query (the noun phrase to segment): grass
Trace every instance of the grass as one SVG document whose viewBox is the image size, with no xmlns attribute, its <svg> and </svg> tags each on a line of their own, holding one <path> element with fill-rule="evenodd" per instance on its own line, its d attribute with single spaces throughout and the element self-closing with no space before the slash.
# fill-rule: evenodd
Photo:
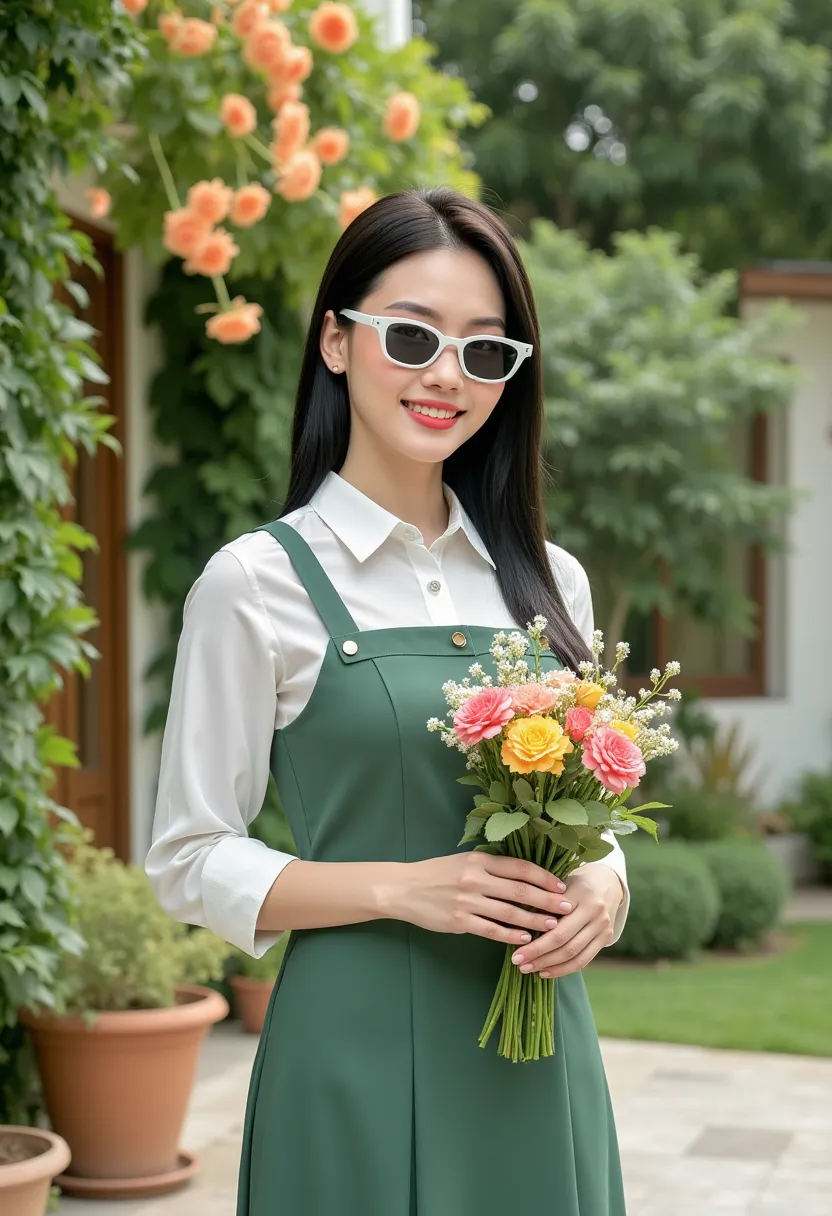
<svg viewBox="0 0 832 1216">
<path fill-rule="evenodd" d="M 599 1033 L 605 1036 L 693 1044 L 725 1048 L 832 1056 L 832 923 L 809 923 L 787 926 L 779 932 L 787 944 L 781 952 L 755 956 L 707 956 L 688 963 L 641 964 L 599 960 L 584 973 Z"/>
</svg>

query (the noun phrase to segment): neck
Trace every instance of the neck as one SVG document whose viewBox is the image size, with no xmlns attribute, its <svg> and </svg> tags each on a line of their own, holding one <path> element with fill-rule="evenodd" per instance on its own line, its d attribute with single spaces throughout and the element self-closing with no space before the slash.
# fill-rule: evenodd
<svg viewBox="0 0 832 1216">
<path fill-rule="evenodd" d="M 378 453 L 374 459 L 364 459 L 351 441 L 344 464 L 339 471 L 340 476 L 369 498 L 404 522 L 418 527 L 428 548 L 447 528 L 449 514 L 442 487 L 442 465 L 414 461 L 404 458 L 390 459 L 390 452 L 383 459 Z"/>
</svg>

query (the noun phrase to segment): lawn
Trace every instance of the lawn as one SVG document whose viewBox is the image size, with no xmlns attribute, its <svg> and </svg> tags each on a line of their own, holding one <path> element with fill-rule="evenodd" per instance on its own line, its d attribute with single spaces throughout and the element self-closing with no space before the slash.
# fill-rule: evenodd
<svg viewBox="0 0 832 1216">
<path fill-rule="evenodd" d="M 832 1056 L 832 922 L 790 925 L 781 931 L 788 943 L 781 952 L 753 957 L 705 956 L 691 963 L 640 964 L 598 960 L 584 973 L 599 1032 L 605 1036 L 696 1044 L 716 1047 Z"/>
</svg>

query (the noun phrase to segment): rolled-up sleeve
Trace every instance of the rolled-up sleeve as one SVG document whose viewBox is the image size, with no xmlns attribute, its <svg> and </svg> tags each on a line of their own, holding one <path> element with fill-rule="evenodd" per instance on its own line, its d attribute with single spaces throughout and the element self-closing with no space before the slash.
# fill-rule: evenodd
<svg viewBox="0 0 832 1216">
<path fill-rule="evenodd" d="M 571 555 L 560 549 L 553 554 L 554 568 L 561 592 L 569 610 L 573 622 L 588 646 L 591 644 L 594 627 L 593 603 L 588 576 L 582 565 Z M 630 905 L 630 894 L 627 880 L 626 859 L 616 836 L 610 832 L 605 832 L 603 837 L 613 845 L 613 851 L 600 861 L 613 868 L 620 880 L 623 892 L 623 897 L 616 916 L 613 941 L 617 941 L 623 932 Z M 564 568 L 567 564 L 562 558 L 568 559 L 568 571 Z"/>
<path fill-rule="evenodd" d="M 223 939 L 257 957 L 263 954 L 280 934 L 256 933 L 256 921 L 269 888 L 294 855 L 274 850 L 248 835 L 248 827 L 262 807 L 268 781 L 281 664 L 280 648 L 254 577 L 228 549 L 215 553 L 188 594 L 177 652 L 168 717 L 164 734 L 152 842 L 144 867 L 159 902 L 175 919 L 207 928 Z"/>
</svg>

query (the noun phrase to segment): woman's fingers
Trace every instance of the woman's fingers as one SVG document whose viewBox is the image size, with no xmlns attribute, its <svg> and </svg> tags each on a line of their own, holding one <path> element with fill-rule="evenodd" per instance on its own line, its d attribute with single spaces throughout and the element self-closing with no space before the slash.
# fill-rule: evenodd
<svg viewBox="0 0 832 1216">
<path fill-rule="evenodd" d="M 574 970 L 576 960 L 592 947 L 594 947 L 594 954 L 606 944 L 599 926 L 592 922 L 564 944 L 539 956 L 535 963 L 530 966 L 541 973 L 553 973 L 564 966 Z"/>
<path fill-rule="evenodd" d="M 514 946 L 523 946 L 531 940 L 531 935 L 524 929 L 506 926 L 480 916 L 472 915 L 469 919 L 463 931 L 485 938 L 491 941 L 503 943 Z"/>
<path fill-rule="evenodd" d="M 556 926 L 557 920 L 550 914 L 533 912 L 512 903 L 492 898 L 485 898 L 475 910 L 479 915 L 510 926 L 518 926 L 542 934 Z M 572 904 L 559 899 L 558 907 L 562 916 L 572 910 Z"/>
</svg>

